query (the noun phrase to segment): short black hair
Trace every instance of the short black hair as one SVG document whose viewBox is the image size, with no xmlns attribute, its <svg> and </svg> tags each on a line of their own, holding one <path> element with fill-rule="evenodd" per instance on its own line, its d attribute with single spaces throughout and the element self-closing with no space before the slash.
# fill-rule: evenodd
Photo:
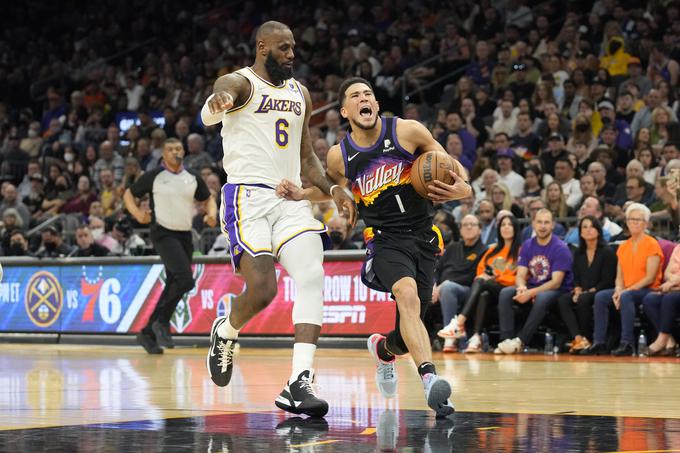
<svg viewBox="0 0 680 453">
<path fill-rule="evenodd" d="M 171 137 L 164 140 L 163 145 L 164 146 L 168 144 L 178 144 L 176 143 L 182 144 L 182 142 L 178 139 L 174 137 Z"/>
<path fill-rule="evenodd" d="M 361 83 L 367 85 L 373 92 L 373 88 L 370 82 L 363 78 L 359 77 L 352 77 L 342 82 L 339 88 L 338 95 L 339 106 L 342 107 L 344 103 L 346 96 L 346 90 L 352 85 L 357 83 Z"/>
</svg>

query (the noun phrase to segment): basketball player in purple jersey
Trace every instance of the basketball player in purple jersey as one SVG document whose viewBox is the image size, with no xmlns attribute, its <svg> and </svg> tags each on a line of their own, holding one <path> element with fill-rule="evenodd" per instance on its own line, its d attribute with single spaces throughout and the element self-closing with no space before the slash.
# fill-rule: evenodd
<svg viewBox="0 0 680 453">
<path fill-rule="evenodd" d="M 437 180 L 429 189 L 430 200 L 420 197 L 410 184 L 411 167 L 417 155 L 434 151 L 446 152 L 428 130 L 417 121 L 378 117 L 379 106 L 369 82 L 360 78 L 352 78 L 343 82 L 339 90 L 340 114 L 349 121 L 352 130 L 339 145 L 332 146 L 328 153 L 328 175 L 339 184 L 352 190 L 361 217 L 367 225 L 366 237 L 368 252 L 362 272 L 362 281 L 371 288 L 391 293 L 397 304 L 396 328 L 386 336 L 375 334 L 368 339 L 368 347 L 377 365 L 376 378 L 379 390 L 386 397 L 394 397 L 397 391 L 396 356 L 410 353 L 422 379 L 428 404 L 441 418 L 454 412 L 450 399 L 451 387 L 447 381 L 437 376 L 427 332 L 421 317 L 432 296 L 433 274 L 436 257 L 443 247 L 440 231 L 431 223 L 434 212 L 432 201 L 442 202 L 464 198 L 471 194 L 465 170 L 456 160 L 457 174 L 453 172 L 454 184 L 450 185 Z M 316 188 L 301 189 L 290 181 L 285 181 L 276 189 L 280 196 L 295 200 L 299 199 L 320 200 L 328 197 Z"/>
<path fill-rule="evenodd" d="M 292 373 L 283 390 L 274 403 L 280 408 L 293 413 L 321 417 L 329 411 L 327 402 L 317 397 L 311 386 L 315 375 L 312 367 L 323 314 L 323 250 L 320 235 L 327 228 L 313 217 L 310 202 L 285 200 L 277 196 L 274 189 L 284 179 L 300 184 L 300 172 L 321 192 L 333 198 L 340 212 L 354 225 L 356 209 L 352 198 L 338 187 L 333 188 L 318 158 L 313 151 L 308 127 L 312 104 L 308 90 L 292 77 L 295 41 L 291 30 L 282 23 L 272 21 L 262 24 L 256 35 L 256 56 L 254 65 L 221 77 L 214 83 L 214 93 L 206 101 L 200 116 L 206 125 L 221 123 L 224 153 L 223 166 L 229 179 L 222 189 L 221 219 L 222 227 L 229 240 L 233 267 L 246 279 L 246 289 L 235 300 L 228 315 L 216 318 L 211 331 L 211 345 L 207 359 L 207 366 L 213 382 L 220 387 L 230 383 L 233 367 L 233 355 L 239 331 L 249 320 L 269 305 L 278 290 L 274 262 L 275 256 L 296 283 L 296 297 L 292 315 L 295 331 Z"/>
</svg>

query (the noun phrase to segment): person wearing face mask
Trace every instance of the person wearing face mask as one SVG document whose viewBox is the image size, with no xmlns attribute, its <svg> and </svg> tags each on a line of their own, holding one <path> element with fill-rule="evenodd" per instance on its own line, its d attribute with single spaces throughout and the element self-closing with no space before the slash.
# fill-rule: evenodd
<svg viewBox="0 0 680 453">
<path fill-rule="evenodd" d="M 332 243 L 332 250 L 354 250 L 358 248 L 353 242 L 349 240 L 349 225 L 346 218 L 335 215 L 327 223 L 329 237 Z"/>
<path fill-rule="evenodd" d="M 32 256 L 32 255 L 28 248 L 28 242 L 24 232 L 18 229 L 15 229 L 10 232 L 9 239 L 9 243 L 8 247 L 4 249 L 5 256 Z"/>
<path fill-rule="evenodd" d="M 66 257 L 70 255 L 72 248 L 65 243 L 61 233 L 61 229 L 59 223 L 50 225 L 42 231 L 42 243 L 35 256 L 39 258 L 57 258 Z"/>
<path fill-rule="evenodd" d="M 95 242 L 103 246 L 109 250 L 111 250 L 117 247 L 117 241 L 109 234 L 105 233 L 105 224 L 101 217 L 90 215 L 89 220 L 89 227 Z"/>
</svg>

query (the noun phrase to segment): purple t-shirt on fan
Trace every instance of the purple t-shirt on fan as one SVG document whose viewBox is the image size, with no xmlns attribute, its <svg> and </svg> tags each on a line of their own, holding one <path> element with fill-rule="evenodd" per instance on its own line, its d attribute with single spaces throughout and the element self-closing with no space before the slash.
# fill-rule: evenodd
<svg viewBox="0 0 680 453">
<path fill-rule="evenodd" d="M 522 244 L 519 255 L 518 265 L 523 266 L 528 268 L 527 281 L 527 287 L 531 288 L 539 286 L 549 281 L 552 277 L 552 273 L 556 271 L 563 271 L 565 275 L 559 291 L 568 291 L 572 288 L 573 278 L 572 266 L 573 260 L 572 255 L 566 244 L 553 234 L 550 241 L 546 246 L 539 245 L 535 237 L 527 240 Z"/>
</svg>

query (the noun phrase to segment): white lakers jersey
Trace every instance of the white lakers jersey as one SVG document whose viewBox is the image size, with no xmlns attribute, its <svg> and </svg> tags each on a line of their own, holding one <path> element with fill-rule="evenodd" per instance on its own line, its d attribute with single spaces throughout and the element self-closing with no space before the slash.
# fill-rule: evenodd
<svg viewBox="0 0 680 453">
<path fill-rule="evenodd" d="M 250 80 L 251 90 L 248 100 L 241 106 L 234 108 L 226 113 L 222 121 L 223 126 L 221 132 L 224 150 L 223 167 L 228 176 L 228 184 L 264 184 L 274 188 L 285 178 L 301 186 L 300 173 L 300 148 L 306 105 L 299 83 L 293 78 L 287 80 L 279 86 L 275 86 L 261 78 L 250 68 L 246 67 L 235 72 Z"/>
</svg>

